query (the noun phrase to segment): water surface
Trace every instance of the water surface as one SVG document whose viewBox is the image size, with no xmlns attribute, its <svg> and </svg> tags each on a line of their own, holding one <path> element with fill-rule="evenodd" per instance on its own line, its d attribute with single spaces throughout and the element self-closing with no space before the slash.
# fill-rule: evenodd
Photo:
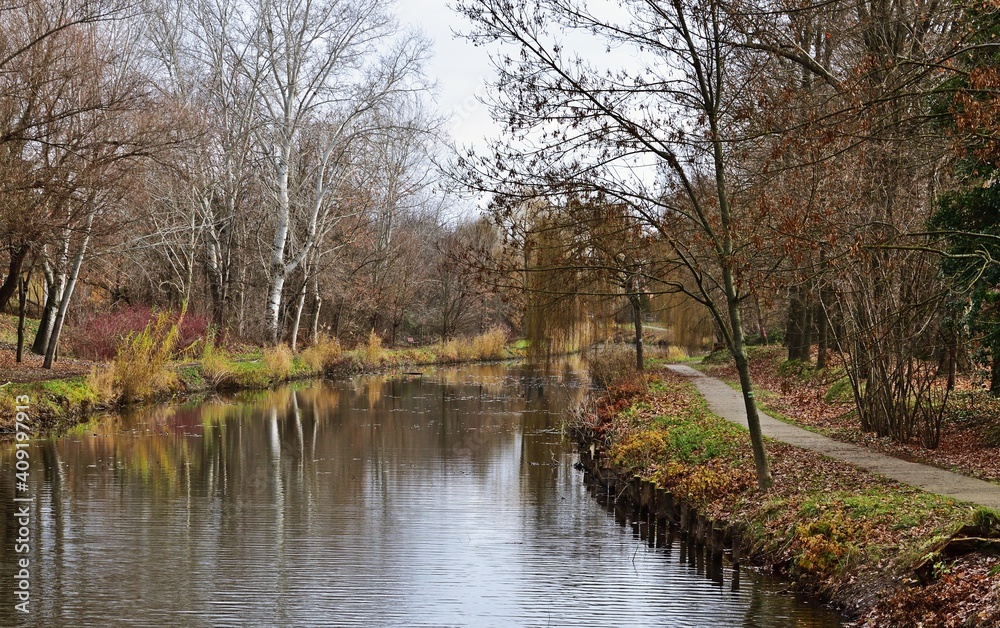
<svg viewBox="0 0 1000 628">
<path fill-rule="evenodd" d="M 565 409 L 585 395 L 585 381 L 569 366 L 549 373 L 521 367 L 494 365 L 428 372 L 421 376 L 366 376 L 344 381 L 315 383 L 184 406 L 158 407 L 98 420 L 57 439 L 33 441 L 31 448 L 31 614 L 26 618 L 13 611 L 16 565 L 15 476 L 13 446 L 5 446 L 0 460 L 0 497 L 3 501 L 0 625 L 83 626 L 396 626 L 836 626 L 837 615 L 781 591 L 781 584 L 744 574 L 739 591 L 712 582 L 664 550 L 649 548 L 590 495 L 573 463 L 579 458 L 559 433 Z"/>
</svg>

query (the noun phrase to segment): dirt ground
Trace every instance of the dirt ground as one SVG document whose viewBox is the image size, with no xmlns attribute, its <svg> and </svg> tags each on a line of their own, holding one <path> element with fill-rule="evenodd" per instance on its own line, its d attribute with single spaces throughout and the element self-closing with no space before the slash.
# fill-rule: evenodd
<svg viewBox="0 0 1000 628">
<path fill-rule="evenodd" d="M 26 350 L 23 361 L 17 364 L 15 347 L 11 345 L 0 344 L 0 385 L 8 382 L 23 383 L 53 379 L 60 379 L 83 375 L 87 374 L 96 363 L 92 361 L 69 358 L 57 359 L 51 370 L 42 368 L 43 357 L 34 354 Z"/>
</svg>

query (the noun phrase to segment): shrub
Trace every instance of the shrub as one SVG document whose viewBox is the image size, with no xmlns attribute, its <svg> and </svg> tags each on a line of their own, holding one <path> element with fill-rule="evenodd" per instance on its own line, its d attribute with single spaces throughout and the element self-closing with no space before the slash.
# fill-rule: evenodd
<svg viewBox="0 0 1000 628">
<path fill-rule="evenodd" d="M 792 561 L 792 571 L 799 573 L 808 573 L 821 577 L 832 576 L 840 570 L 849 554 L 858 550 L 849 540 L 859 535 L 852 522 L 839 511 L 834 510 L 825 513 L 814 521 L 797 525 L 794 534 L 794 542 L 798 550 Z"/>
<path fill-rule="evenodd" d="M 76 357 L 95 360 L 110 360 L 115 357 L 123 340 L 130 335 L 142 332 L 156 317 L 150 307 L 130 306 L 128 307 L 116 307 L 105 310 L 94 310 L 86 313 L 73 327 L 73 333 L 69 336 L 68 348 Z"/>
<path fill-rule="evenodd" d="M 140 333 L 157 318 L 157 314 L 148 306 L 114 306 L 110 308 L 89 310 L 73 323 L 73 333 L 68 336 L 68 349 L 74 356 L 86 359 L 107 361 L 113 359 L 117 353 L 119 346 L 128 335 Z M 203 314 L 185 312 L 183 316 L 177 315 L 178 333 L 175 349 L 180 350 L 188 348 L 206 335 L 209 327 L 209 318 Z"/>
<path fill-rule="evenodd" d="M 140 332 L 130 334 L 121 341 L 114 364 L 114 385 L 124 401 L 147 398 L 168 388 L 174 383 L 176 377 L 166 366 L 176 344 L 178 336 L 178 324 L 171 322 L 170 312 L 162 312 Z M 183 310 L 180 315 L 181 320 L 184 315 Z"/>
<path fill-rule="evenodd" d="M 282 380 L 290 378 L 293 368 L 293 354 L 290 348 L 286 344 L 281 344 L 276 346 L 265 349 L 263 355 L 263 361 L 267 369 L 269 374 L 273 380 Z"/>
<path fill-rule="evenodd" d="M 332 337 L 324 335 L 320 335 L 313 344 L 300 352 L 300 356 L 303 362 L 314 372 L 320 373 L 325 371 L 335 364 L 342 355 L 343 350 L 338 340 Z"/>
<path fill-rule="evenodd" d="M 666 351 L 665 359 L 670 362 L 679 362 L 685 360 L 689 357 L 688 352 L 682 347 L 675 345 L 670 345 Z"/>
<path fill-rule="evenodd" d="M 440 344 L 435 350 L 439 362 L 456 362 L 460 360 L 461 356 L 459 341 L 455 339 L 452 339 Z"/>
<path fill-rule="evenodd" d="M 981 536 L 987 536 L 992 537 L 1000 533 L 1000 513 L 996 510 L 985 507 L 977 507 L 972 514 L 971 521 L 973 526 L 977 529 L 977 533 Z"/>
<path fill-rule="evenodd" d="M 206 338 L 211 334 L 214 336 L 214 330 L 211 325 L 209 316 L 202 313 L 193 313 L 187 312 L 179 322 L 178 337 L 176 348 L 177 352 L 187 352 L 190 354 L 191 349 L 196 346 L 198 342 Z"/>
<path fill-rule="evenodd" d="M 214 330 L 210 330 L 206 337 L 200 361 L 202 376 L 211 387 L 218 388 L 233 378 L 234 372 L 233 366 L 224 351 L 215 345 Z"/>
<path fill-rule="evenodd" d="M 586 358 L 591 379 L 596 386 L 607 387 L 615 381 L 636 374 L 636 359 L 634 349 L 624 345 L 611 345 L 603 347 L 588 354 Z"/>
<path fill-rule="evenodd" d="M 474 354 L 474 359 L 483 360 L 493 360 L 503 358 L 507 339 L 504 330 L 499 327 L 494 327 L 486 332 L 474 338 L 472 342 L 472 350 Z"/>
</svg>

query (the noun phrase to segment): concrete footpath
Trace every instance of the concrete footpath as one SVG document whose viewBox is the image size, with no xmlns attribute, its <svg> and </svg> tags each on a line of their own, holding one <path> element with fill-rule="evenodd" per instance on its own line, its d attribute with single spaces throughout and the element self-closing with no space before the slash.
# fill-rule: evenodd
<svg viewBox="0 0 1000 628">
<path fill-rule="evenodd" d="M 923 464 L 910 462 L 871 451 L 863 447 L 837 441 L 778 420 L 761 412 L 760 417 L 762 433 L 767 437 L 817 452 L 871 471 L 888 478 L 934 493 L 1000 510 L 1000 486 L 970 477 Z M 722 381 L 708 376 L 686 365 L 672 365 L 667 368 L 691 381 L 705 398 L 712 412 L 736 424 L 747 426 L 746 413 L 742 395 Z"/>
</svg>

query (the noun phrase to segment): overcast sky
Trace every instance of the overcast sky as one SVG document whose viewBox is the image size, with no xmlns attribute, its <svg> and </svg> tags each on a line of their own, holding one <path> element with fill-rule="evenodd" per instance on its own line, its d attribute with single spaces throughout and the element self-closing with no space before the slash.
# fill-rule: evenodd
<svg viewBox="0 0 1000 628">
<path fill-rule="evenodd" d="M 437 108 L 444 114 L 450 116 L 450 134 L 459 146 L 477 144 L 483 137 L 495 135 L 495 130 L 486 107 L 476 100 L 476 95 L 484 92 L 484 79 L 491 75 L 491 65 L 485 49 L 473 47 L 467 40 L 453 36 L 453 31 L 469 31 L 469 23 L 461 16 L 446 6 L 447 0 L 397 0 L 396 11 L 401 26 L 412 25 L 420 29 L 433 45 L 433 56 L 427 66 L 427 75 L 438 84 Z"/>
</svg>

